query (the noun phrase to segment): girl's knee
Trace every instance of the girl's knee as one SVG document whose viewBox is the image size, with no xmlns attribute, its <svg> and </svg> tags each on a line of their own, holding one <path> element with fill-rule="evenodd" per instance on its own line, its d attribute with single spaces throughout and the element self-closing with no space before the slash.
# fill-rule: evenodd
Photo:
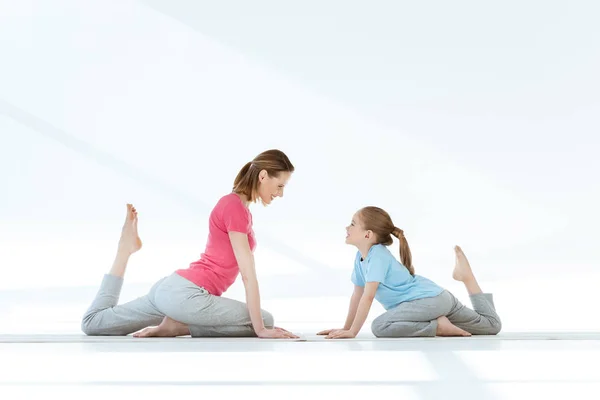
<svg viewBox="0 0 600 400">
<path fill-rule="evenodd" d="M 372 322 L 371 327 L 371 331 L 373 335 L 379 338 L 380 337 L 385 337 L 385 331 L 384 326 L 381 322 L 376 319 Z"/>
<path fill-rule="evenodd" d="M 84 334 L 88 336 L 94 336 L 98 334 L 96 330 L 92 325 L 90 322 L 90 318 L 86 318 L 84 317 L 81 322 L 81 329 Z"/>
<path fill-rule="evenodd" d="M 498 319 L 493 318 L 488 319 L 489 323 L 475 329 L 471 333 L 475 335 L 496 335 L 501 332 L 502 326 L 502 322 Z M 470 329 L 465 329 L 468 331 Z"/>
<path fill-rule="evenodd" d="M 500 320 L 498 319 L 499 320 L 492 321 L 489 332 L 490 335 L 496 335 L 500 332 L 502 328 L 502 324 Z"/>
</svg>

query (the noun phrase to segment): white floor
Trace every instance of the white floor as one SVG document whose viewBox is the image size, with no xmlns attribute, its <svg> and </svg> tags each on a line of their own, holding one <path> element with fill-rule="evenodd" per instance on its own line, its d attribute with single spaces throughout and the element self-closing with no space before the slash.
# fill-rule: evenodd
<svg viewBox="0 0 600 400">
<path fill-rule="evenodd" d="M 376 340 L 369 334 L 370 321 L 384 310 L 375 304 L 359 338 L 354 340 L 327 341 L 314 335 L 318 330 L 337 327 L 343 322 L 348 304 L 348 288 L 331 287 L 319 282 L 337 282 L 348 277 L 329 276 L 326 280 L 295 278 L 292 293 L 272 293 L 271 289 L 291 287 L 289 278 L 265 276 L 264 307 L 275 315 L 277 324 L 303 336 L 304 341 L 269 341 L 254 339 L 177 339 L 91 338 L 80 335 L 80 319 L 95 294 L 103 270 L 99 267 L 85 270 L 86 286 L 74 281 L 61 284 L 62 273 L 44 283 L 21 281 L 26 287 L 0 288 L 0 400 L 48 398 L 57 394 L 63 399 L 141 400 L 169 397 L 237 399 L 250 397 L 296 399 L 454 399 L 496 400 L 501 399 L 559 399 L 563 400 L 600 399 L 600 372 L 595 363 L 600 357 L 600 320 L 592 318 L 600 274 L 588 273 L 585 280 L 576 275 L 500 281 L 483 281 L 482 286 L 495 294 L 495 301 L 503 321 L 503 332 L 497 337 Z M 161 272 L 154 264 L 150 277 L 135 276 L 140 259 L 132 268 L 121 297 L 123 303 L 145 293 Z M 464 288 L 439 280 L 469 305 Z M 242 301 L 243 291 L 238 282 L 227 295 Z M 297 293 L 313 281 L 320 283 L 303 293 Z M 564 298 L 578 299 L 576 303 L 566 302 Z"/>
<path fill-rule="evenodd" d="M 600 357 L 600 330 L 596 320 L 589 318 L 589 312 L 582 308 L 561 309 L 560 318 L 550 318 L 548 310 L 559 310 L 560 301 L 545 296 L 546 307 L 539 306 L 537 297 L 514 296 L 516 286 L 515 282 L 509 287 L 494 287 L 503 318 L 503 332 L 496 337 L 449 338 L 388 340 L 373 338 L 368 332 L 369 320 L 357 340 L 327 341 L 313 334 L 319 330 L 338 326 L 347 306 L 347 298 L 265 298 L 266 309 L 288 318 L 277 323 L 302 336 L 303 341 L 274 341 L 254 339 L 150 339 L 87 337 L 79 334 L 79 320 L 97 288 L 28 289 L 19 291 L 0 291 L 0 400 L 48 398 L 57 394 L 63 399 L 141 400 L 169 397 L 235 399 L 251 397 L 297 399 L 378 399 L 386 397 L 397 399 L 475 399 L 479 400 L 518 399 L 600 399 L 600 371 L 595 364 Z M 144 285 L 128 284 L 121 301 L 126 301 L 148 289 Z M 373 310 L 370 319 L 381 311 Z M 539 310 L 532 318 L 531 309 Z M 547 289 L 539 293 L 555 293 Z"/>
<path fill-rule="evenodd" d="M 331 399 L 392 397 L 396 399 L 600 399 L 600 370 L 594 366 L 600 354 L 600 333 L 509 333 L 495 337 L 377 340 L 367 335 L 348 341 L 327 341 L 312 335 L 303 335 L 304 342 L 249 339 L 180 339 L 89 338 L 79 335 L 0 335 L 0 399 L 30 399 L 57 395 L 64 399 L 176 398 L 180 395 L 214 398 L 282 397 L 286 399 L 327 398 Z"/>
</svg>

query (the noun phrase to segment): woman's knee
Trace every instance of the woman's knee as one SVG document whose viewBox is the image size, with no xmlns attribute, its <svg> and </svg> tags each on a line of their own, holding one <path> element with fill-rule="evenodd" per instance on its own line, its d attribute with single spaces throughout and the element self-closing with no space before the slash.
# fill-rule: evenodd
<svg viewBox="0 0 600 400">
<path fill-rule="evenodd" d="M 110 335 L 110 333 L 106 327 L 102 325 L 102 319 L 95 313 L 88 313 L 83 316 L 81 323 L 81 329 L 84 334 L 88 336 L 97 336 Z"/>
<path fill-rule="evenodd" d="M 269 312 L 264 310 L 261 310 L 262 318 L 263 318 L 263 322 L 266 328 L 271 329 L 274 327 L 274 319 L 273 315 Z"/>
</svg>

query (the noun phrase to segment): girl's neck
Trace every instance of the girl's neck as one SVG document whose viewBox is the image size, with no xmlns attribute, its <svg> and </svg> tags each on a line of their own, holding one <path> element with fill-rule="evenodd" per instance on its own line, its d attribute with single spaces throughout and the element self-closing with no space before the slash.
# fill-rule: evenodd
<svg viewBox="0 0 600 400">
<path fill-rule="evenodd" d="M 376 245 L 372 243 L 370 243 L 359 246 L 357 246 L 358 249 L 361 254 L 361 261 L 364 261 L 366 258 L 372 246 Z"/>
</svg>

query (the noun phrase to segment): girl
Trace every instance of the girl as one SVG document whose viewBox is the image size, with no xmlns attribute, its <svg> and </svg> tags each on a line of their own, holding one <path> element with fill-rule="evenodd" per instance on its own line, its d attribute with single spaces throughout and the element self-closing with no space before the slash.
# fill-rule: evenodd
<svg viewBox="0 0 600 400">
<path fill-rule="evenodd" d="M 178 270 L 157 282 L 146 295 L 125 304 L 117 305 L 125 271 L 129 257 L 142 247 L 137 228 L 138 217 L 136 208 L 129 204 L 114 263 L 109 273 L 105 275 L 97 295 L 82 320 L 82 331 L 88 335 L 126 335 L 141 330 L 133 335 L 137 337 L 163 336 L 170 337 L 189 335 L 193 337 L 214 336 L 257 336 L 261 338 L 298 338 L 284 329 L 273 327 L 273 316 L 260 308 L 260 297 L 253 254 L 256 245 L 249 204 L 259 200 L 266 206 L 277 197 L 283 197 L 284 188 L 295 168 L 286 155 L 278 150 L 270 150 L 262 153 L 242 168 L 235 179 L 232 193 L 223 196 L 217 203 L 209 216 L 209 234 L 205 251 L 198 260 L 185 269 Z M 237 274 L 241 274 L 246 293 L 246 304 L 220 296 L 234 283 Z"/>
<path fill-rule="evenodd" d="M 347 228 L 346 243 L 356 246 L 358 250 L 351 279 L 355 286 L 344 328 L 321 331 L 317 335 L 327 335 L 326 338 L 353 338 L 358 334 L 368 315 L 373 299 L 377 299 L 387 311 L 372 322 L 372 332 L 377 337 L 388 337 L 393 338 L 410 337 L 494 335 L 501 331 L 501 321 L 495 310 L 491 294 L 483 293 L 477 282 L 465 255 L 459 247 L 455 246 L 456 262 L 452 278 L 464 283 L 469 294 L 474 310 L 465 307 L 450 293 L 424 277 L 415 275 L 410 250 L 403 231 L 394 225 L 388 213 L 378 207 L 365 207 L 357 212 Z M 392 235 L 399 239 L 401 264 L 386 247 L 392 244 Z"/>
</svg>

